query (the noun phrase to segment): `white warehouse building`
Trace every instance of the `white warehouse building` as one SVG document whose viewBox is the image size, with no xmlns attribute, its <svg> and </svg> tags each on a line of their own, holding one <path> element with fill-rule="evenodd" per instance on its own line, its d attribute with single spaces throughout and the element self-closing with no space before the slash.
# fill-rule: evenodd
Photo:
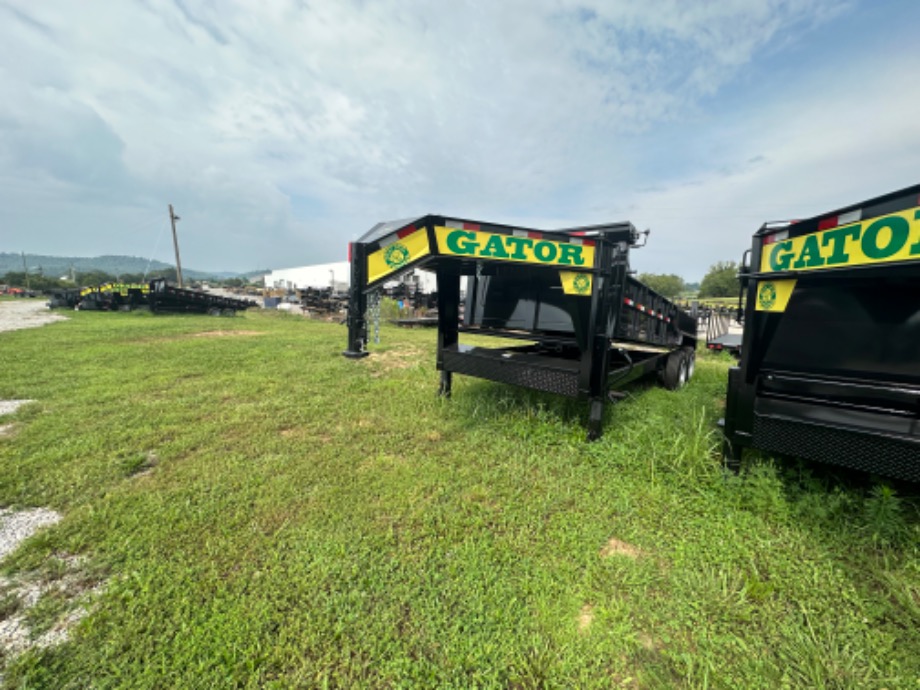
<svg viewBox="0 0 920 690">
<path fill-rule="evenodd" d="M 326 288 L 333 287 L 335 292 L 346 292 L 350 285 L 351 269 L 348 262 L 331 263 L 274 270 L 264 276 L 266 289 L 281 289 Z M 393 285 L 402 282 L 418 286 L 421 291 L 427 293 L 436 291 L 436 280 L 434 274 L 426 271 L 413 271 L 392 282 Z"/>
</svg>

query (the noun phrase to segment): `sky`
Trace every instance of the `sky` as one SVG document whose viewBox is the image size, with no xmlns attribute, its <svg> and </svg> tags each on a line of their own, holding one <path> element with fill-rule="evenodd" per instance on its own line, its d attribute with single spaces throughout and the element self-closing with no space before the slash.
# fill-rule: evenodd
<svg viewBox="0 0 920 690">
<path fill-rule="evenodd" d="M 431 1 L 411 0 L 0 0 L 0 251 L 76 256 L 123 254 L 173 261 L 167 204 L 176 206 L 183 267 L 220 272 L 278 268 L 345 260 L 347 244 L 380 221 L 432 213 L 544 229 L 626 220 L 651 231 L 647 246 L 631 254 L 634 269 L 698 280 L 717 261 L 738 260 L 764 221 L 808 217 L 920 182 L 920 51 L 916 37 L 920 6 L 915 0 L 621 0 Z"/>
</svg>

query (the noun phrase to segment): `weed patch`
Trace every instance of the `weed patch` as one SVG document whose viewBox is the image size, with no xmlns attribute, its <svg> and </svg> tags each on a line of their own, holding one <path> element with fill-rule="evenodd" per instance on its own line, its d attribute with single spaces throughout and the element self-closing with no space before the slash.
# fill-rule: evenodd
<svg viewBox="0 0 920 690">
<path fill-rule="evenodd" d="M 633 559 L 638 558 L 642 553 L 637 547 L 612 537 L 607 542 L 601 550 L 600 554 L 602 558 L 607 558 L 618 555 Z"/>
</svg>

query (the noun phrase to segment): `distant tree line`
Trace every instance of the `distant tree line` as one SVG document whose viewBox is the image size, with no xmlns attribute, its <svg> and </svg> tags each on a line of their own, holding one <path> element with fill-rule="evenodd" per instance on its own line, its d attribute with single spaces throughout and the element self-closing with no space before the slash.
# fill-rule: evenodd
<svg viewBox="0 0 920 690">
<path fill-rule="evenodd" d="M 740 281 L 738 277 L 739 265 L 733 261 L 721 261 L 711 266 L 701 283 L 698 297 L 704 298 L 709 297 L 736 297 L 740 290 Z"/>
<path fill-rule="evenodd" d="M 175 283 L 177 276 L 175 268 L 168 268 L 149 272 L 146 276 L 141 273 L 130 273 L 114 274 L 99 270 L 93 270 L 73 273 L 73 279 L 49 277 L 40 272 L 27 274 L 21 271 L 9 271 L 0 277 L 0 284 L 39 291 L 48 291 L 58 289 L 92 287 L 110 282 L 133 283 L 144 283 L 157 278 L 164 278 Z M 208 279 L 208 284 L 232 287 L 241 287 L 248 284 L 248 280 L 244 278 L 230 278 L 226 279 Z"/>
<path fill-rule="evenodd" d="M 680 276 L 673 274 L 661 274 L 645 273 L 639 274 L 638 279 L 643 283 L 665 297 L 672 299 L 695 292 L 699 298 L 718 297 L 733 297 L 738 295 L 740 288 L 740 282 L 738 278 L 739 265 L 733 261 L 722 261 L 712 265 L 700 283 L 686 283 Z"/>
</svg>

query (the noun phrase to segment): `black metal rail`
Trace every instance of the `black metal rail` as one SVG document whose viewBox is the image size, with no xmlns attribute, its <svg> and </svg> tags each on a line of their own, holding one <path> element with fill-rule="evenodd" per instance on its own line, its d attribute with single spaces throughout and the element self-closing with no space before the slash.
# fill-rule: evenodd
<svg viewBox="0 0 920 690">
<path fill-rule="evenodd" d="M 251 307 L 258 306 L 255 301 L 225 297 L 199 291 L 181 288 L 171 285 L 164 279 L 158 279 L 150 282 L 149 291 L 147 298 L 151 311 L 155 313 L 169 312 L 176 313 L 197 313 L 217 315 L 231 315 Z"/>
</svg>

